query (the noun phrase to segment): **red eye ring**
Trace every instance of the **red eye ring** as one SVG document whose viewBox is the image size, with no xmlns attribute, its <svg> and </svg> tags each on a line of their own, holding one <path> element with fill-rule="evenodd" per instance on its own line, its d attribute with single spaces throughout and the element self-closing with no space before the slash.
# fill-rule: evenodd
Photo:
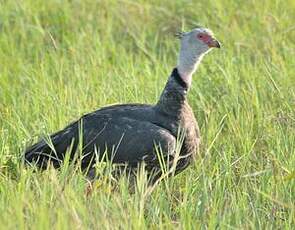
<svg viewBox="0 0 295 230">
<path fill-rule="evenodd" d="M 198 38 L 203 38 L 203 36 L 204 35 L 200 34 L 199 33 Z"/>
</svg>

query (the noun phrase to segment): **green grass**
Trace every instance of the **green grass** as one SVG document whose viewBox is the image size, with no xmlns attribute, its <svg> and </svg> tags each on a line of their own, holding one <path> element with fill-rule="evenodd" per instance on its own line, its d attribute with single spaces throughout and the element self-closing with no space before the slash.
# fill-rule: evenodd
<svg viewBox="0 0 295 230">
<path fill-rule="evenodd" d="M 184 0 L 138 1 L 87 0 L 83 1 L 0 0 L 0 229 L 31 229 L 128 228 L 138 228 L 223 229 L 292 229 L 295 225 L 295 15 L 295 2 L 291 0 L 231 1 L 214 0 L 188 1 Z M 107 174 L 98 181 L 97 187 L 91 196 L 85 197 L 86 182 L 82 174 L 69 169 L 36 173 L 23 168 L 20 159 L 25 147 L 42 136 L 60 129 L 83 114 L 109 104 L 134 102 L 155 103 L 175 63 L 179 45 L 173 34 L 180 29 L 189 29 L 198 24 L 206 25 L 211 28 L 223 45 L 222 50 L 215 50 L 205 57 L 193 79 L 193 85 L 189 95 L 189 101 L 198 120 L 202 136 L 202 156 L 186 171 L 156 187 L 153 193 L 146 195 L 144 187 L 139 189 L 133 194 L 129 194 L 127 183 L 123 180 L 114 188 Z"/>
</svg>

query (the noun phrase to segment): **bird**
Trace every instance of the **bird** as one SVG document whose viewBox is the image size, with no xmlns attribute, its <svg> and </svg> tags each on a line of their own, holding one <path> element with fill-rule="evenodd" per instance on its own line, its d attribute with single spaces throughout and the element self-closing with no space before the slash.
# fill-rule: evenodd
<svg viewBox="0 0 295 230">
<path fill-rule="evenodd" d="M 221 48 L 220 42 L 215 38 L 213 33 L 210 29 L 202 27 L 193 29 L 187 32 L 180 32 L 177 36 L 180 40 L 180 49 L 176 67 L 174 67 L 156 104 L 121 104 L 104 107 L 84 115 L 61 130 L 49 136 L 49 140 L 44 138 L 26 149 L 24 155 L 25 164 L 34 165 L 39 169 L 46 170 L 50 164 L 55 168 L 60 168 L 68 155 L 71 162 L 77 160 L 77 154 L 81 154 L 79 163 L 82 170 L 91 169 L 98 162 L 109 160 L 115 165 L 123 165 L 131 170 L 143 165 L 148 175 L 156 181 L 164 174 L 161 164 L 166 164 L 167 168 L 173 168 L 173 172 L 168 172 L 173 176 L 183 171 L 195 160 L 199 150 L 200 140 L 200 131 L 192 109 L 188 104 L 187 95 L 192 83 L 192 77 L 204 56 L 214 48 Z"/>
</svg>

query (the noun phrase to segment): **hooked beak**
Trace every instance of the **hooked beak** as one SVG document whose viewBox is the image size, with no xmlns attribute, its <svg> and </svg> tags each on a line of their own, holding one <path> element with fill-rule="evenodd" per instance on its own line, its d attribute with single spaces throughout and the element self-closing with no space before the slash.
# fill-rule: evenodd
<svg viewBox="0 0 295 230">
<path fill-rule="evenodd" d="M 217 39 L 214 38 L 212 39 L 208 42 L 208 46 L 211 48 L 221 48 L 221 44 L 220 43 Z"/>
</svg>

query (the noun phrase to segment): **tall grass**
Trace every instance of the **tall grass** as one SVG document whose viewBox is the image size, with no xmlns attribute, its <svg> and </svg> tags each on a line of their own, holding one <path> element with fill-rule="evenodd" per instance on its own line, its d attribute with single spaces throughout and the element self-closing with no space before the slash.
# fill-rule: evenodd
<svg viewBox="0 0 295 230">
<path fill-rule="evenodd" d="M 7 229 L 32 229 L 127 228 L 152 228 L 156 229 L 177 228 L 194 229 L 199 228 L 292 229 L 295 225 L 295 57 L 295 2 L 291 0 L 233 1 L 212 0 L 188 1 L 182 0 L 174 1 L 166 0 L 158 1 L 98 0 L 72 1 L 50 0 L 0 0 L 0 227 Z M 84 195 L 87 184 L 83 175 L 70 169 L 52 170 L 42 173 L 23 168 L 20 159 L 26 145 L 35 141 L 40 137 L 62 128 L 71 121 L 86 113 L 108 104 L 133 102 L 155 103 L 176 61 L 178 42 L 172 35 L 181 29 L 189 29 L 199 24 L 210 27 L 223 44 L 222 50 L 214 51 L 206 56 L 194 78 L 188 98 L 198 120 L 202 136 L 201 157 L 185 172 L 160 184 L 150 195 L 145 196 L 145 188 L 140 188 L 133 194 L 128 192 L 128 186 L 124 178 L 114 186 L 108 173 L 98 181 L 91 196 Z"/>
</svg>

